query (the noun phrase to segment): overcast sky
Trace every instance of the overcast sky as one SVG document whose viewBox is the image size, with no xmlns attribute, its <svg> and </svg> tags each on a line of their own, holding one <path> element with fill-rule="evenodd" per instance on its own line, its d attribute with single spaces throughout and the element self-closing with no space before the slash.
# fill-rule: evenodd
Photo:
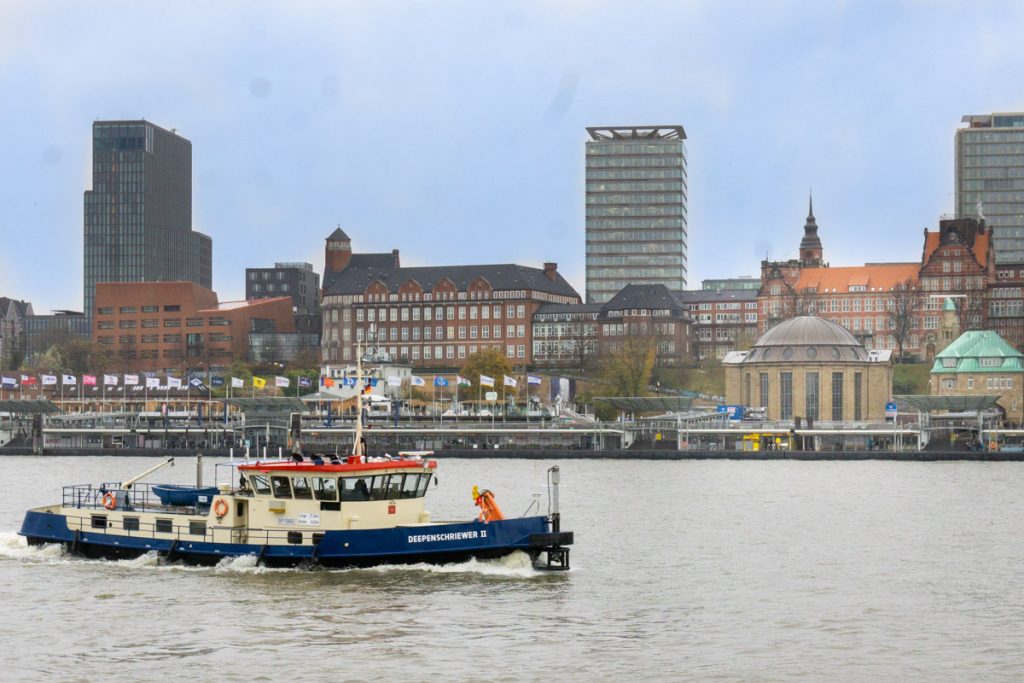
<svg viewBox="0 0 1024 683">
<path fill-rule="evenodd" d="M 214 238 L 214 286 L 223 301 L 242 297 L 244 268 L 305 259 L 322 273 L 324 238 L 339 224 L 352 238 L 355 251 L 400 251 L 405 266 L 513 262 L 538 266 L 550 259 L 584 293 L 584 128 L 589 125 L 683 124 L 688 137 L 690 287 L 709 277 L 756 275 L 761 258 L 796 256 L 811 188 L 826 259 L 834 265 L 921 258 L 922 230 L 953 209 L 953 136 L 963 114 L 1024 110 L 1024 2 L 330 2 L 54 2 L 0 1 L 0 295 L 30 300 L 39 314 L 55 308 L 82 309 L 82 192 L 90 187 L 90 129 L 92 120 L 145 118 L 193 142 L 193 228 Z"/>
</svg>

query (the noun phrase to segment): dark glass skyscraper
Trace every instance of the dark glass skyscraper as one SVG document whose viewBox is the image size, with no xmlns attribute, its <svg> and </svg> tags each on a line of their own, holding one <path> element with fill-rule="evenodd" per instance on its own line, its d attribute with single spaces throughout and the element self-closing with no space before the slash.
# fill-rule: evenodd
<svg viewBox="0 0 1024 683">
<path fill-rule="evenodd" d="M 190 281 L 207 288 L 212 288 L 212 242 L 210 237 L 191 230 L 191 143 L 186 139 L 146 121 L 98 121 L 93 124 L 92 188 L 84 194 L 84 312 L 90 320 L 94 314 L 95 285 L 99 282 Z"/>
<path fill-rule="evenodd" d="M 591 139 L 586 142 L 586 299 L 588 303 L 605 303 L 627 284 L 662 284 L 674 291 L 685 290 L 687 282 L 687 159 L 683 126 L 607 127 L 587 127 Z"/>
<path fill-rule="evenodd" d="M 991 228 L 997 265 L 1012 264 L 1024 264 L 1024 113 L 998 113 L 994 114 L 962 116 L 962 123 L 967 125 L 957 130 L 955 136 L 956 158 L 956 217 L 984 218 L 987 226 Z"/>
</svg>

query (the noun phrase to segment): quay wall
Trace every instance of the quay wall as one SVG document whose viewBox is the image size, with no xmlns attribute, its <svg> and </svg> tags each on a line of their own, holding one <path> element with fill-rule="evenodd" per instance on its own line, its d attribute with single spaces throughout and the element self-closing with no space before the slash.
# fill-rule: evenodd
<svg viewBox="0 0 1024 683">
<path fill-rule="evenodd" d="M 448 449 L 435 451 L 436 458 L 483 459 L 584 460 L 772 460 L 845 461 L 881 460 L 892 461 L 966 461 L 1011 462 L 1024 461 L 1024 452 L 974 451 L 895 451 L 874 450 L 870 451 L 763 451 L 693 450 L 681 451 L 664 449 L 637 450 L 521 449 Z M 193 457 L 200 453 L 210 457 L 229 457 L 228 449 L 132 449 L 126 448 L 104 449 L 47 448 L 44 456 L 56 456 Z M 30 447 L 0 448 L 0 455 L 33 455 Z M 236 450 L 235 457 L 245 457 Z"/>
</svg>

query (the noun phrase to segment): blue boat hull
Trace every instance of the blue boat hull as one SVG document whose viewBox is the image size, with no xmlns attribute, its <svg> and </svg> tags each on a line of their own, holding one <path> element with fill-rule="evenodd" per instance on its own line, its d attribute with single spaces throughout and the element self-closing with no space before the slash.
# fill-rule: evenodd
<svg viewBox="0 0 1024 683">
<path fill-rule="evenodd" d="M 19 533 L 32 545 L 60 543 L 73 553 L 92 558 L 127 559 L 155 552 L 170 560 L 202 565 L 214 565 L 227 558 L 256 556 L 260 563 L 270 566 L 294 566 L 314 564 L 335 568 L 371 566 L 382 564 L 448 563 L 465 561 L 472 558 L 485 559 L 501 557 L 518 550 L 526 552 L 535 560 L 543 549 L 534 535 L 548 533 L 547 517 L 539 516 L 484 523 L 477 521 L 379 529 L 327 531 L 317 545 L 264 545 L 244 543 L 219 543 L 188 540 L 175 540 L 97 530 L 71 531 L 63 515 L 29 510 Z"/>
</svg>

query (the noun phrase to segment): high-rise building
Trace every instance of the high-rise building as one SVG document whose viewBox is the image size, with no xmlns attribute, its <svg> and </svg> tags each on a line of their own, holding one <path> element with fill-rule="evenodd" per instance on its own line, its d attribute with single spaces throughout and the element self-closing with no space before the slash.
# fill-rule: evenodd
<svg viewBox="0 0 1024 683">
<path fill-rule="evenodd" d="M 191 144 L 187 139 L 144 120 L 133 121 L 95 121 L 93 127 L 92 188 L 84 193 L 84 313 L 90 321 L 94 316 L 95 285 L 100 282 L 190 281 L 208 289 L 212 287 L 212 240 L 191 228 L 192 205 Z"/>
<path fill-rule="evenodd" d="M 687 282 L 687 161 L 684 128 L 678 125 L 665 126 L 587 127 L 590 138 L 586 143 L 586 299 L 588 303 L 605 303 L 628 284 L 662 284 L 674 291 L 685 291 Z"/>
<path fill-rule="evenodd" d="M 984 115 L 965 115 L 961 122 L 967 125 L 957 130 L 955 135 L 956 157 L 955 180 L 956 184 L 955 211 L 958 218 L 983 218 L 992 232 L 996 264 L 1024 264 L 1024 113 L 997 113 Z"/>
</svg>

